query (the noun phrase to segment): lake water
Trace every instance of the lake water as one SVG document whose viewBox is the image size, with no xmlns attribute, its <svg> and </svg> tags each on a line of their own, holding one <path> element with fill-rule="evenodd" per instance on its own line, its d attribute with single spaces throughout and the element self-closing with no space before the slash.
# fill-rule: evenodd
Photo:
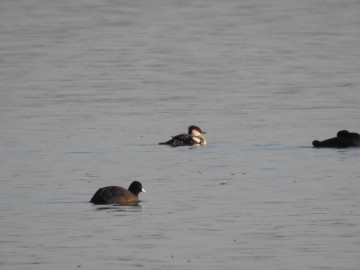
<svg viewBox="0 0 360 270">
<path fill-rule="evenodd" d="M 360 150 L 356 148 L 342 149 L 315 149 L 311 147 L 312 140 L 334 137 L 341 128 L 359 133 L 360 45 L 360 2 L 351 0 L 273 0 L 192 0 L 62 0 L 2 0 L 0 4 L 0 182 L 0 269 L 215 269 L 311 269 L 358 270 L 360 263 Z M 110 185 L 128 186 L 134 180 L 140 180 L 147 192 L 139 194 L 142 201 L 138 207 L 96 206 L 87 203 L 98 188 Z M 207 146 L 194 148 L 173 148 L 156 144 L 186 130 L 193 123 L 206 131 Z"/>
</svg>

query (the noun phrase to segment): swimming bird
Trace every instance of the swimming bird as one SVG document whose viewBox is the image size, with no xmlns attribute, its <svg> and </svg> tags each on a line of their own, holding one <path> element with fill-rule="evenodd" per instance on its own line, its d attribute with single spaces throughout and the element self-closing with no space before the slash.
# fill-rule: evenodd
<svg viewBox="0 0 360 270">
<path fill-rule="evenodd" d="M 202 135 L 207 133 L 203 131 L 198 127 L 193 125 L 188 127 L 188 133 L 186 134 L 182 134 L 174 136 L 168 141 L 159 143 L 159 145 L 169 145 L 174 147 L 181 146 L 203 145 L 207 144 L 206 143 L 205 137 Z"/>
<path fill-rule="evenodd" d="M 356 147 L 360 147 L 360 135 L 357 133 L 352 133 L 346 130 L 342 130 L 338 132 L 336 137 L 324 140 L 325 141 L 320 141 L 316 140 L 312 142 L 313 146 L 317 148 L 323 147 L 334 148 L 346 148 L 354 146 Z"/>
<path fill-rule="evenodd" d="M 96 204 L 109 204 L 130 205 L 137 205 L 140 201 L 137 195 L 141 192 L 147 192 L 142 188 L 142 184 L 138 181 L 134 181 L 129 186 L 128 190 L 122 187 L 115 186 L 111 186 L 100 188 L 93 196 L 90 202 Z"/>
</svg>

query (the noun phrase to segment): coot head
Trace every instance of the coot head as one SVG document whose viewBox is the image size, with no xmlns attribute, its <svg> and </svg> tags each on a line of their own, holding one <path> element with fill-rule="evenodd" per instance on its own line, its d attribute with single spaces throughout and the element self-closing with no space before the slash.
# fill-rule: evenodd
<svg viewBox="0 0 360 270">
<path fill-rule="evenodd" d="M 138 181 L 133 181 L 130 185 L 128 189 L 131 192 L 135 195 L 136 195 L 137 197 L 140 192 L 144 192 L 144 193 L 146 192 L 144 188 L 143 190 L 142 184 Z"/>
</svg>

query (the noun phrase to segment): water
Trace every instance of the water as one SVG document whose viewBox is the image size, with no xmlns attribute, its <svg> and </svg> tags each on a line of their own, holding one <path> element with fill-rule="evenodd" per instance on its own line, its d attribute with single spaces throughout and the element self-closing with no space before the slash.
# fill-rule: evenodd
<svg viewBox="0 0 360 270">
<path fill-rule="evenodd" d="M 6 0 L 0 3 L 0 101 L 1 221 L 0 269 L 306 269 L 358 269 L 360 262 L 360 188 L 360 151 L 356 149 L 311 149 L 311 140 L 333 137 L 342 128 L 358 133 L 360 69 L 360 22 L 358 1 L 264 1 L 204 1 L 127 1 L 76 1 Z M 95 206 L 87 203 L 98 188 L 109 185 L 127 186 L 135 179 L 140 180 L 148 193 L 139 195 L 143 202 L 137 207 Z M 193 149 L 158 146 L 157 143 L 184 131 L 193 123 L 207 131 L 208 146 Z"/>
</svg>

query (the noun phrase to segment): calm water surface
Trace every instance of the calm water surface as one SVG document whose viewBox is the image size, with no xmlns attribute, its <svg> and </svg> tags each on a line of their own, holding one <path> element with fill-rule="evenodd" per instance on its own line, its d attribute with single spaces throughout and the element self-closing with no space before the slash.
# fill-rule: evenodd
<svg viewBox="0 0 360 270">
<path fill-rule="evenodd" d="M 5 0 L 0 2 L 0 182 L 0 263 L 1 269 L 236 269 L 358 269 L 360 262 L 360 149 L 312 149 L 311 140 L 333 137 L 340 128 L 359 133 L 360 41 L 360 1 L 231 0 L 227 1 L 164 1 L 94 0 L 84 1 Z M 140 195 L 142 202 L 138 207 L 96 206 L 87 203 L 97 188 L 109 185 L 127 186 L 135 179 L 140 180 L 148 192 Z M 207 131 L 208 146 L 191 149 L 162 147 L 156 144 L 184 131 L 193 123 Z"/>
</svg>

